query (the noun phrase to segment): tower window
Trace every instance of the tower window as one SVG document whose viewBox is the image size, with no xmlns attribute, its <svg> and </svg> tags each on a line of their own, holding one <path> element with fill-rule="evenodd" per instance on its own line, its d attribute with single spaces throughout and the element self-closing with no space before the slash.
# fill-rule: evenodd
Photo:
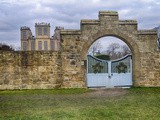
<svg viewBox="0 0 160 120">
<path fill-rule="evenodd" d="M 38 41 L 38 50 L 42 50 L 42 41 Z"/>
<path fill-rule="evenodd" d="M 48 42 L 46 41 L 44 41 L 44 50 L 48 50 Z"/>
<path fill-rule="evenodd" d="M 51 42 L 51 47 L 50 45 L 52 51 L 53 49 L 54 51 L 54 41 L 53 40 L 49 41 Z"/>
<path fill-rule="evenodd" d="M 44 35 L 48 35 L 48 31 L 47 27 L 44 27 Z"/>
<path fill-rule="evenodd" d="M 35 50 L 35 41 L 31 41 L 31 50 Z"/>
<path fill-rule="evenodd" d="M 38 36 L 42 35 L 42 28 L 40 26 L 38 29 Z"/>
<path fill-rule="evenodd" d="M 23 50 L 26 51 L 27 49 L 27 42 L 23 42 Z"/>
<path fill-rule="evenodd" d="M 27 39 L 27 35 L 26 31 L 23 31 L 23 39 Z"/>
</svg>

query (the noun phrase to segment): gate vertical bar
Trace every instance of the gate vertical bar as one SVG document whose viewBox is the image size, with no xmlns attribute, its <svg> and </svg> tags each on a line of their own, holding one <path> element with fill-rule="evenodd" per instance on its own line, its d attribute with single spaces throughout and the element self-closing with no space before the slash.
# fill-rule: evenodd
<svg viewBox="0 0 160 120">
<path fill-rule="evenodd" d="M 111 61 L 108 61 L 108 80 L 106 86 L 107 88 L 111 88 L 112 87 L 111 80 Z"/>
<path fill-rule="evenodd" d="M 89 67 L 89 58 L 87 54 L 87 77 L 86 84 L 88 87 L 89 82 L 88 84 L 88 79 Z"/>
<path fill-rule="evenodd" d="M 131 55 L 130 62 L 130 67 L 131 79 L 131 83 L 133 86 L 133 79 L 132 66 L 132 57 Z"/>
</svg>

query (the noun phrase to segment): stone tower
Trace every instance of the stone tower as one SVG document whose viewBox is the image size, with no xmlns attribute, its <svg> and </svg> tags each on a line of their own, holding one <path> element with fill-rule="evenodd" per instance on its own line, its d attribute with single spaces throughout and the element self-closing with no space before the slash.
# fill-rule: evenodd
<svg viewBox="0 0 160 120">
<path fill-rule="evenodd" d="M 35 29 L 36 39 L 35 46 L 35 50 L 50 50 L 50 23 L 46 23 L 42 22 L 43 23 L 35 23 Z"/>
<path fill-rule="evenodd" d="M 34 50 L 34 42 L 33 38 L 32 33 L 29 27 L 23 26 L 25 27 L 21 27 L 20 31 L 21 29 L 21 50 L 25 51 L 30 50 Z M 33 46 L 33 48 L 30 47 Z"/>
</svg>

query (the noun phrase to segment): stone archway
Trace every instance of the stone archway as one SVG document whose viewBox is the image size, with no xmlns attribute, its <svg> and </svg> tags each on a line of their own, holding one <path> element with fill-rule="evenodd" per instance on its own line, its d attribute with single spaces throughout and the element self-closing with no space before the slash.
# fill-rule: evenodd
<svg viewBox="0 0 160 120">
<path fill-rule="evenodd" d="M 111 36 L 116 37 L 120 39 L 126 43 L 129 47 L 131 49 L 133 62 L 132 65 L 133 63 L 133 77 L 132 75 L 133 80 L 137 79 L 139 76 L 138 77 L 139 73 L 138 75 L 140 68 L 140 54 L 138 46 L 135 41 L 136 41 L 135 39 L 129 36 L 128 36 L 122 32 L 121 32 L 118 30 L 111 29 L 109 30 L 101 30 L 94 34 L 93 36 L 89 37 L 88 41 L 86 42 L 85 43 L 82 48 L 83 48 L 81 52 L 81 59 L 86 60 L 87 60 L 87 53 L 89 48 L 94 42 L 100 38 L 108 36 Z M 134 84 L 136 84 L 134 80 L 133 83 Z"/>
</svg>

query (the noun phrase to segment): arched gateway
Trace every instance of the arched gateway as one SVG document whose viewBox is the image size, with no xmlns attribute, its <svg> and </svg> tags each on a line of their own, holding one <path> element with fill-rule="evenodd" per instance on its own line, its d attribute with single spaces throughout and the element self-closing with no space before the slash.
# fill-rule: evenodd
<svg viewBox="0 0 160 120">
<path fill-rule="evenodd" d="M 87 87 L 87 52 L 89 48 L 92 44 L 94 42 L 100 38 L 106 36 L 113 36 L 118 38 L 125 42 L 130 48 L 132 52 L 132 62 L 131 64 L 132 74 L 131 78 L 134 86 L 155 86 L 155 80 L 158 84 L 159 83 L 158 79 L 156 79 L 156 75 L 160 76 L 158 73 L 158 69 L 153 71 L 154 70 L 149 69 L 149 63 L 154 62 L 158 63 L 153 56 L 158 55 L 156 56 L 160 56 L 157 50 L 156 39 L 157 41 L 156 31 L 154 30 L 137 30 L 137 21 L 133 20 L 119 20 L 117 12 L 107 11 L 100 11 L 99 14 L 99 19 L 97 20 L 81 20 L 81 29 L 79 30 L 62 30 L 61 32 L 62 44 L 62 57 L 61 55 L 62 60 L 63 82 L 63 86 L 66 87 Z M 152 58 L 152 60 L 149 59 Z"/>
</svg>

